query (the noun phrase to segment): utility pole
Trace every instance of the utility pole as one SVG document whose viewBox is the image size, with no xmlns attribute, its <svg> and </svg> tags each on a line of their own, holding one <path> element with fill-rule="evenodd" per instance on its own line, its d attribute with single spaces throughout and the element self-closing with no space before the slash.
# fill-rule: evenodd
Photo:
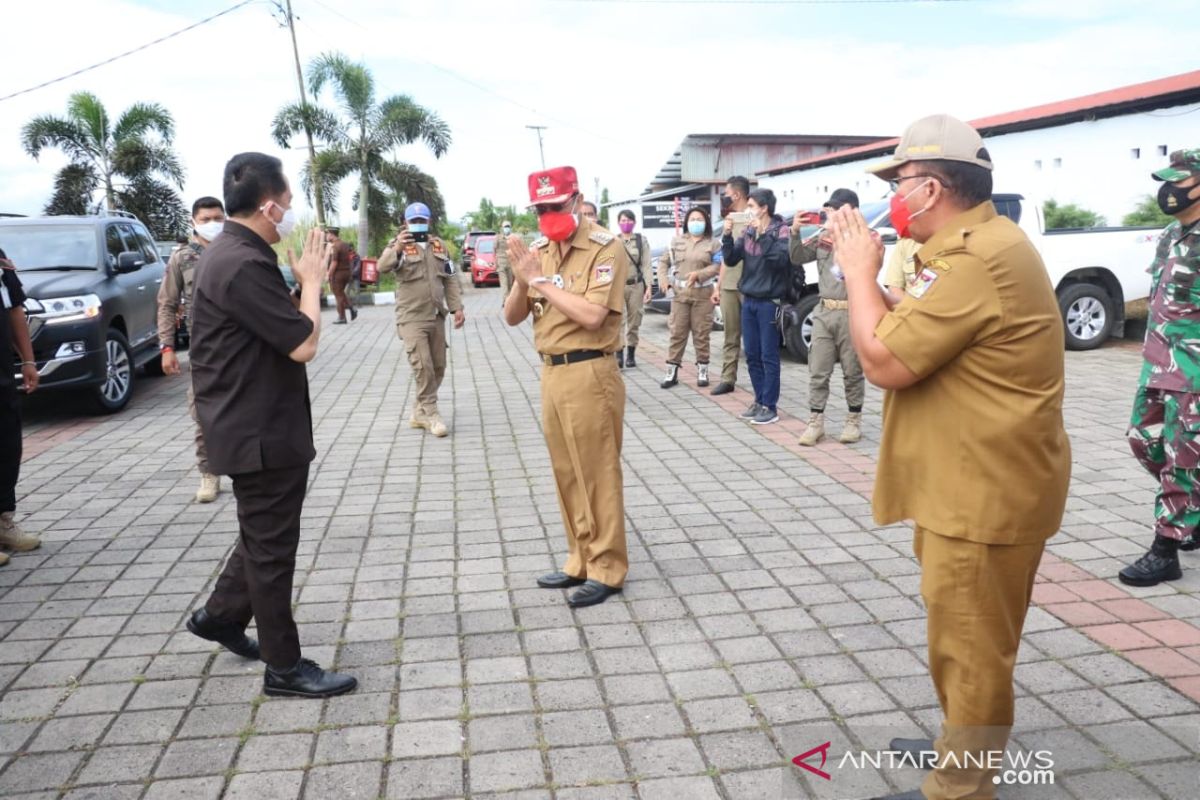
<svg viewBox="0 0 1200 800">
<path fill-rule="evenodd" d="M 285 0 L 286 4 L 285 14 L 292 41 L 298 85 L 305 116 L 304 121 L 304 127 L 310 159 L 309 164 L 316 208 L 317 225 L 321 227 L 325 227 L 323 188 L 316 169 L 316 152 L 311 129 L 308 119 L 309 106 L 302 71 L 297 42 L 291 0 Z"/>
<path fill-rule="evenodd" d="M 532 125 L 527 125 L 525 128 L 535 130 L 537 135 L 542 169 L 545 170 L 546 168 L 543 145 L 542 131 L 546 129 L 546 126 Z"/>
<path fill-rule="evenodd" d="M 600 180 L 597 176 L 594 180 L 594 189 L 593 200 L 596 204 L 597 210 L 599 209 L 600 181 Z"/>
</svg>

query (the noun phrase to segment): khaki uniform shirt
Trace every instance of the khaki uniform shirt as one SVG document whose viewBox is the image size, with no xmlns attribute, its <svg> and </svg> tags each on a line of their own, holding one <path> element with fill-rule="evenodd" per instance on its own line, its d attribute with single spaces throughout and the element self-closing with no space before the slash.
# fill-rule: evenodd
<svg viewBox="0 0 1200 800">
<path fill-rule="evenodd" d="M 651 248 L 648 241 L 642 234 L 632 233 L 627 240 L 618 236 L 623 243 L 630 263 L 630 268 L 626 280 L 636 282 L 639 278 L 644 282 L 648 275 L 652 274 L 652 265 Z M 639 256 L 639 242 L 640 244 L 640 259 Z"/>
<path fill-rule="evenodd" d="M 569 248 L 561 257 L 559 245 L 544 238 L 532 243 L 541 260 L 542 275 L 553 278 L 565 289 L 583 297 L 590 302 L 606 307 L 610 311 L 598 331 L 589 331 L 554 307 L 541 296 L 536 285 L 530 285 L 528 296 L 532 309 L 535 347 L 540 354 L 557 355 L 580 350 L 599 350 L 609 354 L 621 348 L 621 330 L 625 283 L 630 267 L 628 256 L 617 237 L 597 225 L 584 221 L 569 241 Z"/>
<path fill-rule="evenodd" d="M 160 346 L 175 347 L 176 322 L 180 306 L 192 306 L 196 266 L 203 251 L 202 246 L 194 240 L 176 250 L 170 257 L 157 298 L 157 327 Z M 188 314 L 187 319 L 188 330 L 190 335 L 193 315 Z"/>
<path fill-rule="evenodd" d="M 424 248 L 415 243 L 408 245 L 399 256 L 391 244 L 381 254 L 378 264 L 380 272 L 396 272 L 395 312 L 398 324 L 430 320 L 462 309 L 462 291 L 459 275 L 442 240 L 431 236 Z"/>
<path fill-rule="evenodd" d="M 899 240 L 891 252 L 884 274 L 884 286 L 904 291 L 911 294 L 917 285 L 916 276 L 916 254 L 921 245 L 908 237 Z"/>
<path fill-rule="evenodd" d="M 510 266 L 507 247 L 507 237 L 502 233 L 496 236 L 495 253 L 495 260 L 498 271 L 506 272 L 510 270 Z"/>
<path fill-rule="evenodd" d="M 660 289 L 666 291 L 669 269 L 673 266 L 675 270 L 671 285 L 676 297 L 691 302 L 711 301 L 712 286 L 703 287 L 699 286 L 713 279 L 719 273 L 720 263 L 714 263 L 714 255 L 722 250 L 720 240 L 713 238 L 698 238 L 688 235 L 673 237 L 667 252 L 660 257 L 658 267 L 658 282 Z M 685 289 L 680 282 L 693 272 L 697 274 L 696 284 Z"/>
<path fill-rule="evenodd" d="M 737 291 L 743 268 L 743 263 L 739 262 L 737 266 L 726 265 L 726 274 L 721 286 L 721 291 Z M 732 236 L 735 241 L 739 239 L 750 221 L 750 214 L 746 211 L 740 212 L 731 212 L 727 215 L 733 220 L 732 231 Z"/>
<path fill-rule="evenodd" d="M 831 269 L 833 262 L 833 254 L 831 241 L 827 239 L 828 233 L 822 233 L 814 238 L 804 239 L 797 235 L 791 235 L 789 242 L 789 259 L 793 265 L 799 266 L 816 260 L 818 268 L 818 280 L 819 296 L 823 299 L 846 301 L 848 297 L 845 282 L 836 278 Z"/>
<path fill-rule="evenodd" d="M 1064 331 L 1056 297 L 1041 258 L 1024 233 L 1007 218 L 998 216 L 990 200 L 960 214 L 934 235 L 917 252 L 917 278 L 912 292 L 877 325 L 876 337 L 920 379 L 910 387 L 886 393 L 883 430 L 873 502 L 874 517 L 881 525 L 908 519 L 939 534 L 987 544 L 1030 544 L 1044 541 L 1057 531 L 1063 516 L 1070 474 L 1070 449 L 1062 418 L 1064 386 Z"/>
</svg>

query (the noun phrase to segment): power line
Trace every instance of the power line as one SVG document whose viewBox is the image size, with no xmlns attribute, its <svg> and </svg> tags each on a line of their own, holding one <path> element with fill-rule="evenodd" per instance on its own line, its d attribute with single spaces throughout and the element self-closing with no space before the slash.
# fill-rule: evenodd
<svg viewBox="0 0 1200 800">
<path fill-rule="evenodd" d="M 14 98 L 49 86 L 69 79 L 109 64 L 163 42 L 217 19 L 257 0 L 244 0 L 235 5 L 186 27 L 125 52 L 62 76 L 16 92 L 0 97 L 0 102 Z"/>
<path fill-rule="evenodd" d="M 632 3 L 643 4 L 676 5 L 834 5 L 942 3 L 980 2 L 982 0 L 555 0 L 561 3 L 596 4 L 628 4 Z"/>
</svg>

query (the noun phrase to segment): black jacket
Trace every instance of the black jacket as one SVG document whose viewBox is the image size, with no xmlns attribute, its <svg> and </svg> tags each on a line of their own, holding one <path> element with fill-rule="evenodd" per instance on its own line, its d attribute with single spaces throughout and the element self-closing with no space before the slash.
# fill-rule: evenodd
<svg viewBox="0 0 1200 800">
<path fill-rule="evenodd" d="M 759 299 L 778 300 L 786 297 L 791 279 L 791 267 L 789 255 L 789 228 L 781 216 L 774 215 L 766 232 L 759 235 L 755 227 L 749 225 L 737 241 L 729 234 L 722 236 L 722 256 L 725 264 L 732 267 L 744 262 L 743 272 L 737 288 L 743 295 Z"/>
</svg>

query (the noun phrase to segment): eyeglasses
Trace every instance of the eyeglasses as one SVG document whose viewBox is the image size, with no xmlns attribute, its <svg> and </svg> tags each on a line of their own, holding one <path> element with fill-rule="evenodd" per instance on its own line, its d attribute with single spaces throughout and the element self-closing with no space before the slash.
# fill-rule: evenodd
<svg viewBox="0 0 1200 800">
<path fill-rule="evenodd" d="M 946 182 L 938 175 L 926 173 L 920 173 L 911 175 L 898 177 L 892 180 L 888 181 L 890 188 L 894 191 L 898 191 L 900 183 L 906 180 L 920 178 L 926 178 L 935 180 L 945 187 L 947 186 Z"/>
<path fill-rule="evenodd" d="M 538 216 L 548 213 L 557 213 L 567 211 L 574 204 L 579 195 L 574 195 L 562 203 L 554 205 L 534 205 L 532 208 L 533 213 Z"/>
<path fill-rule="evenodd" d="M 598 214 L 595 212 L 590 212 L 584 211 L 581 215 L 586 218 L 594 220 L 598 218 Z"/>
</svg>

